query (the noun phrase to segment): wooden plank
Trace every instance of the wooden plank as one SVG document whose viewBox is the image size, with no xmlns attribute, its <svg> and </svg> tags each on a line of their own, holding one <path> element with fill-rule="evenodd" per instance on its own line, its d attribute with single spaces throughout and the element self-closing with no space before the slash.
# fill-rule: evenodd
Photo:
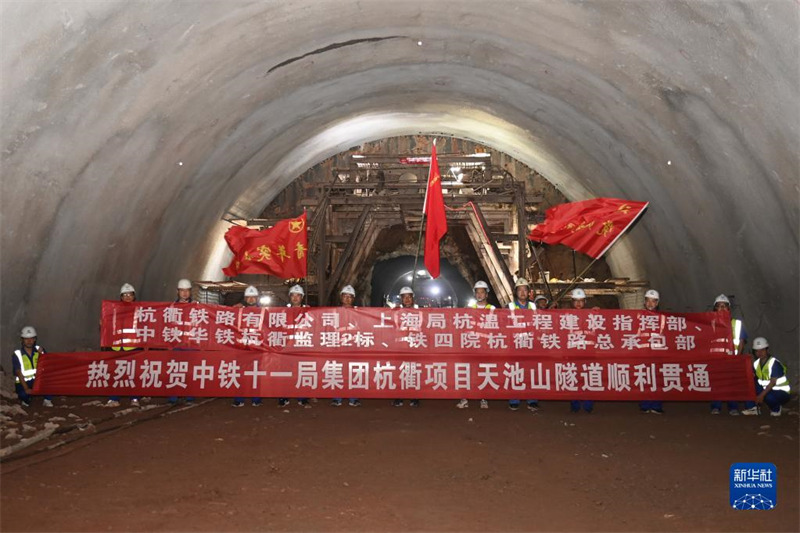
<svg viewBox="0 0 800 533">
<path fill-rule="evenodd" d="M 366 204 L 363 209 L 362 213 L 351 233 L 347 244 L 338 261 L 335 269 L 327 284 L 327 293 L 319 293 L 325 295 L 322 305 L 326 305 L 330 300 L 332 289 L 339 284 L 342 274 L 355 248 L 364 225 L 372 207 Z"/>
<path fill-rule="evenodd" d="M 482 239 L 487 240 L 502 270 L 503 274 L 507 280 L 510 287 L 514 287 L 514 280 L 504 259 L 491 233 L 486 220 L 479 205 L 475 204 L 475 213 L 479 221 L 483 228 L 481 235 Z"/>
</svg>

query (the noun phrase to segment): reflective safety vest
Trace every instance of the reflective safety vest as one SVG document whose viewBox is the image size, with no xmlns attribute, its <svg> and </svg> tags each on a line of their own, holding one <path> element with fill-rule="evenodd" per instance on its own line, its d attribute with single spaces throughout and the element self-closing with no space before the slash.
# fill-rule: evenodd
<svg viewBox="0 0 800 533">
<path fill-rule="evenodd" d="M 528 301 L 524 306 L 519 305 L 518 301 L 514 301 L 509 303 L 509 309 L 513 310 L 522 309 L 534 310 L 537 309 L 536 305 L 532 302 Z"/>
<path fill-rule="evenodd" d="M 487 303 L 485 306 L 481 307 L 480 308 L 481 309 L 494 310 L 495 306 L 492 305 Z M 475 304 L 471 304 L 467 307 L 474 309 L 478 309 L 479 308 L 478 306 L 476 302 Z"/>
<path fill-rule="evenodd" d="M 786 375 L 786 366 L 784 365 L 774 357 L 770 355 L 763 366 L 759 366 L 760 359 L 756 359 L 754 362 L 754 369 L 757 381 L 764 388 L 770 383 L 773 366 L 775 363 L 783 366 L 784 376 L 777 378 L 776 382 L 772 389 L 789 393 L 790 391 L 790 385 Z"/>
<path fill-rule="evenodd" d="M 121 339 L 120 339 L 123 346 L 113 346 L 110 348 L 114 351 L 131 351 L 140 349 L 139 347 L 130 345 L 140 342 L 135 336 L 136 332 L 136 328 L 125 328 L 117 331 L 125 336 Z"/>
<path fill-rule="evenodd" d="M 732 333 L 732 337 L 734 348 L 735 354 L 738 354 L 740 347 L 742 339 L 743 325 L 741 320 L 735 319 L 731 320 Z"/>
<path fill-rule="evenodd" d="M 27 353 L 20 349 L 16 349 L 14 353 L 19 362 L 21 371 L 25 381 L 29 381 L 35 379 L 37 370 L 39 356 L 43 350 L 37 345 L 35 345 L 32 357 L 29 357 Z M 15 383 L 21 383 L 19 377 L 15 375 Z"/>
</svg>

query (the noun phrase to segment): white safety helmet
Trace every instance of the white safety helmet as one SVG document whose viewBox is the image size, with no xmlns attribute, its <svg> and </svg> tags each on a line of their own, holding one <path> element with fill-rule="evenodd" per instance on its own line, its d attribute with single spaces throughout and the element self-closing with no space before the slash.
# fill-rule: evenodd
<svg viewBox="0 0 800 533">
<path fill-rule="evenodd" d="M 546 302 L 548 301 L 547 297 L 541 294 L 537 294 L 533 299 L 534 304 L 535 303 L 540 300 L 544 300 Z"/>
<path fill-rule="evenodd" d="M 414 295 L 414 291 L 409 287 L 407 286 L 405 286 L 400 289 L 399 294 L 400 296 L 407 294 Z"/>
<path fill-rule="evenodd" d="M 299 294 L 304 297 L 304 289 L 299 285 L 293 285 L 289 290 L 289 294 Z"/>
<path fill-rule="evenodd" d="M 190 289 L 192 288 L 192 284 L 190 280 L 185 278 L 180 280 L 179 280 L 177 285 L 177 289 Z"/>
<path fill-rule="evenodd" d="M 523 278 L 518 278 L 515 283 L 515 288 L 517 287 L 524 286 L 529 287 L 530 285 L 527 279 Z"/>
<path fill-rule="evenodd" d="M 719 303 L 724 303 L 730 306 L 730 301 L 728 297 L 724 294 L 721 294 L 715 299 L 714 304 L 715 305 Z"/>
<path fill-rule="evenodd" d="M 354 288 L 351 285 L 347 285 L 342 288 L 340 294 L 348 294 L 354 297 L 355 297 L 356 293 Z"/>
<path fill-rule="evenodd" d="M 659 292 L 653 289 L 649 289 L 651 290 L 646 291 L 644 297 L 647 298 L 658 300 L 660 300 L 660 296 Z"/>
<path fill-rule="evenodd" d="M 473 287 L 473 291 L 474 291 L 481 288 L 487 290 L 487 293 L 490 289 L 489 286 L 486 282 L 481 280 L 481 281 L 476 282 Z"/>
<path fill-rule="evenodd" d="M 24 327 L 23 327 L 20 334 L 21 338 L 35 338 L 37 337 L 37 333 L 34 327 L 30 326 L 26 326 Z"/>
<path fill-rule="evenodd" d="M 584 290 L 580 288 L 576 288 L 572 290 L 571 295 L 571 299 L 574 300 L 586 299 L 586 295 Z"/>
<path fill-rule="evenodd" d="M 120 291 L 120 295 L 127 293 L 135 293 L 135 289 L 134 288 L 131 284 L 127 283 L 126 283 L 121 286 Z"/>
<path fill-rule="evenodd" d="M 757 337 L 753 342 L 753 348 L 754 350 L 758 350 L 765 349 L 769 347 L 769 344 L 766 338 L 762 337 Z"/>
<path fill-rule="evenodd" d="M 251 285 L 246 288 L 244 292 L 244 296 L 247 297 L 258 297 L 259 295 L 259 291 L 256 287 Z"/>
</svg>

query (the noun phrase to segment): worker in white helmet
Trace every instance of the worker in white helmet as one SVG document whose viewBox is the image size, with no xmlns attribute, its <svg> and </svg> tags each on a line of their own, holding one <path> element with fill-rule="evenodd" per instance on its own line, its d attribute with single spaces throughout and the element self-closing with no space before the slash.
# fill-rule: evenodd
<svg viewBox="0 0 800 533">
<path fill-rule="evenodd" d="M 549 303 L 547 297 L 542 294 L 538 294 L 534 297 L 533 302 L 537 309 L 547 309 Z"/>
<path fill-rule="evenodd" d="M 33 326 L 24 326 L 20 333 L 20 347 L 15 351 L 12 361 L 15 380 L 15 389 L 22 406 L 29 407 L 32 402 L 32 395 L 38 368 L 39 359 L 46 351 L 37 344 L 38 334 Z M 53 407 L 52 396 L 44 396 L 43 407 Z"/>
<path fill-rule="evenodd" d="M 652 312 L 659 312 L 660 296 L 659 292 L 653 289 L 650 289 L 645 292 L 644 299 L 644 310 Z M 648 414 L 663 414 L 663 402 L 659 400 L 647 400 L 639 402 L 640 412 Z M 649 333 L 647 333 L 648 341 L 649 343 Z M 662 324 L 663 322 L 663 315 L 662 317 Z"/>
<path fill-rule="evenodd" d="M 178 281 L 176 293 L 177 295 L 174 303 L 193 303 L 192 294 L 192 284 L 189 279 L 183 278 Z M 174 405 L 178 403 L 178 396 L 172 396 L 168 398 L 168 403 Z M 187 404 L 193 404 L 195 399 L 194 397 L 186 397 L 185 400 Z M 195 350 L 188 348 L 172 348 L 176 351 L 195 351 Z"/>
<path fill-rule="evenodd" d="M 401 308 L 406 309 L 416 309 L 419 307 L 415 304 L 414 297 L 414 292 L 412 288 L 407 286 L 405 286 L 400 289 L 399 293 L 401 305 Z M 402 407 L 404 404 L 404 400 L 400 399 L 396 399 L 392 401 L 392 406 L 397 407 Z M 408 404 L 412 407 L 419 407 L 420 403 L 419 399 L 411 399 Z"/>
<path fill-rule="evenodd" d="M 509 309 L 514 310 L 534 310 L 537 308 L 534 302 L 529 300 L 530 292 L 530 285 L 527 279 L 520 277 L 515 281 L 515 300 L 509 303 Z M 538 400 L 528 399 L 526 402 L 528 409 L 534 412 L 538 411 Z M 508 404 L 510 410 L 514 411 L 518 410 L 521 403 L 520 399 L 511 399 Z"/>
<path fill-rule="evenodd" d="M 351 309 L 355 308 L 354 304 L 356 293 L 354 288 L 350 285 L 345 285 L 340 292 L 340 299 L 341 307 L 347 309 Z M 350 407 L 357 407 L 361 406 L 360 400 L 356 398 L 350 398 L 348 404 Z M 338 407 L 342 405 L 342 398 L 333 398 L 331 402 L 331 406 Z"/>
<path fill-rule="evenodd" d="M 252 285 L 245 288 L 243 301 L 235 305 L 236 307 L 249 308 L 259 308 L 260 306 L 259 298 L 260 294 L 258 288 Z M 232 407 L 244 407 L 245 403 L 245 397 L 235 397 L 232 403 Z M 262 404 L 262 398 L 258 397 L 253 397 L 251 400 L 253 407 L 260 407 Z"/>
<path fill-rule="evenodd" d="M 175 301 L 177 303 L 192 303 L 192 294 L 191 296 L 192 285 L 190 280 L 184 278 L 180 280 L 177 285 L 177 297 Z"/>
<path fill-rule="evenodd" d="M 574 288 L 570 294 L 572 309 L 579 310 L 585 309 L 586 305 L 586 292 L 581 288 Z M 582 408 L 587 413 L 592 413 L 594 405 L 594 400 L 572 400 L 570 403 L 570 411 L 577 414 Z"/>
<path fill-rule="evenodd" d="M 135 334 L 136 332 L 135 328 L 126 329 L 122 329 L 123 337 L 121 340 L 121 345 L 112 346 L 110 350 L 120 352 L 137 351 L 143 349 L 136 344 L 138 340 Z M 124 283 L 120 289 L 119 301 L 129 304 L 136 302 L 136 297 L 135 288 L 129 283 Z M 115 408 L 120 406 L 120 396 L 111 396 L 104 405 L 110 408 Z M 140 397 L 130 397 L 131 406 L 136 407 L 140 406 Z"/>
<path fill-rule="evenodd" d="M 730 318 L 731 330 L 732 350 L 730 345 L 725 338 L 713 344 L 717 345 L 711 348 L 711 352 L 730 354 L 736 356 L 741 355 L 747 342 L 748 336 L 742 321 L 731 316 Z M 730 317 L 731 310 L 731 303 L 729 297 L 724 294 L 721 294 L 715 298 L 714 305 L 714 311 L 722 314 L 727 313 Z M 729 416 L 738 416 L 740 413 L 740 404 L 736 401 L 726 401 Z M 722 411 L 722 401 L 713 401 L 711 404 L 711 415 L 719 415 Z"/>
<path fill-rule="evenodd" d="M 474 284 L 473 288 L 474 300 L 468 303 L 467 307 L 474 309 L 481 309 L 489 311 L 497 309 L 494 306 L 488 302 L 489 286 L 485 281 L 479 280 Z M 464 409 L 468 408 L 468 399 L 462 397 L 457 404 L 456 407 L 460 409 Z M 488 409 L 489 405 L 487 400 L 481 398 L 480 403 L 480 409 Z"/>
<path fill-rule="evenodd" d="M 774 417 L 782 416 L 782 405 L 788 402 L 790 398 L 790 383 L 786 374 L 786 369 L 785 365 L 769 353 L 769 343 L 765 337 L 757 337 L 752 344 L 755 357 L 754 365 L 755 385 L 757 397 L 755 403 L 748 402 L 744 411 L 743 415 L 759 415 L 759 405 L 766 403 L 770 409 L 770 415 Z"/>
<path fill-rule="evenodd" d="M 291 287 L 288 292 L 289 302 L 286 307 L 293 308 L 299 308 L 308 307 L 308 305 L 304 305 L 303 301 L 305 296 L 303 287 L 297 284 Z M 305 408 L 310 408 L 312 407 L 309 401 L 309 398 L 298 398 L 298 405 Z M 278 403 L 279 407 L 284 407 L 290 404 L 290 398 L 279 398 Z"/>
</svg>

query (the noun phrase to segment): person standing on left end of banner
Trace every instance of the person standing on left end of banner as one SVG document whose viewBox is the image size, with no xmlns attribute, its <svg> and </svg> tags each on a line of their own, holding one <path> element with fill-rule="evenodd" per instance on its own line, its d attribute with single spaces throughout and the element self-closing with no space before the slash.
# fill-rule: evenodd
<svg viewBox="0 0 800 533">
<path fill-rule="evenodd" d="M 520 310 L 524 309 L 531 310 L 536 310 L 537 308 L 534 302 L 529 301 L 530 291 L 530 285 L 526 278 L 518 278 L 515 284 L 515 300 L 509 303 L 509 309 L 514 310 Z M 534 412 L 538 411 L 538 400 L 530 399 L 526 401 L 528 409 Z M 509 400 L 509 409 L 513 411 L 518 410 L 521 402 L 517 399 Z"/>
<path fill-rule="evenodd" d="M 244 302 L 237 303 L 234 307 L 251 308 L 261 308 L 259 300 L 259 292 L 257 288 L 251 285 L 246 288 L 244 292 Z M 242 407 L 245 405 L 245 401 L 244 397 L 235 397 L 232 403 L 232 407 Z M 258 397 L 251 398 L 253 408 L 254 407 L 258 407 L 262 405 L 262 398 Z"/>
<path fill-rule="evenodd" d="M 37 333 L 34 327 L 30 326 L 26 326 L 21 329 L 20 338 L 21 344 L 19 349 L 15 350 L 13 360 L 13 372 L 15 376 L 15 387 L 17 395 L 21 403 L 25 407 L 29 407 L 32 402 L 32 395 L 37 373 L 39 359 L 45 352 L 43 348 L 37 344 Z M 44 396 L 43 407 L 53 407 L 52 396 Z"/>
<path fill-rule="evenodd" d="M 122 346 L 112 346 L 111 350 L 117 352 L 126 352 L 143 350 L 142 348 L 135 345 L 137 341 L 135 334 L 136 330 L 133 328 L 122 330 L 123 335 L 122 342 Z M 129 304 L 136 302 L 136 296 L 134 287 L 128 283 L 124 283 L 120 289 L 120 301 Z M 120 406 L 120 396 L 111 396 L 104 406 L 114 408 Z M 140 407 L 139 398 L 134 396 L 130 398 L 131 407 Z"/>
<path fill-rule="evenodd" d="M 770 409 L 770 415 L 774 417 L 782 416 L 782 405 L 788 402 L 790 398 L 790 384 L 786 374 L 786 368 L 784 364 L 769 353 L 769 344 L 766 338 L 758 337 L 753 342 L 754 354 L 756 358 L 754 362 L 755 386 L 757 397 L 756 402 L 747 402 L 746 408 L 743 412 L 744 415 L 759 415 L 759 405 L 766 403 Z"/>
</svg>

